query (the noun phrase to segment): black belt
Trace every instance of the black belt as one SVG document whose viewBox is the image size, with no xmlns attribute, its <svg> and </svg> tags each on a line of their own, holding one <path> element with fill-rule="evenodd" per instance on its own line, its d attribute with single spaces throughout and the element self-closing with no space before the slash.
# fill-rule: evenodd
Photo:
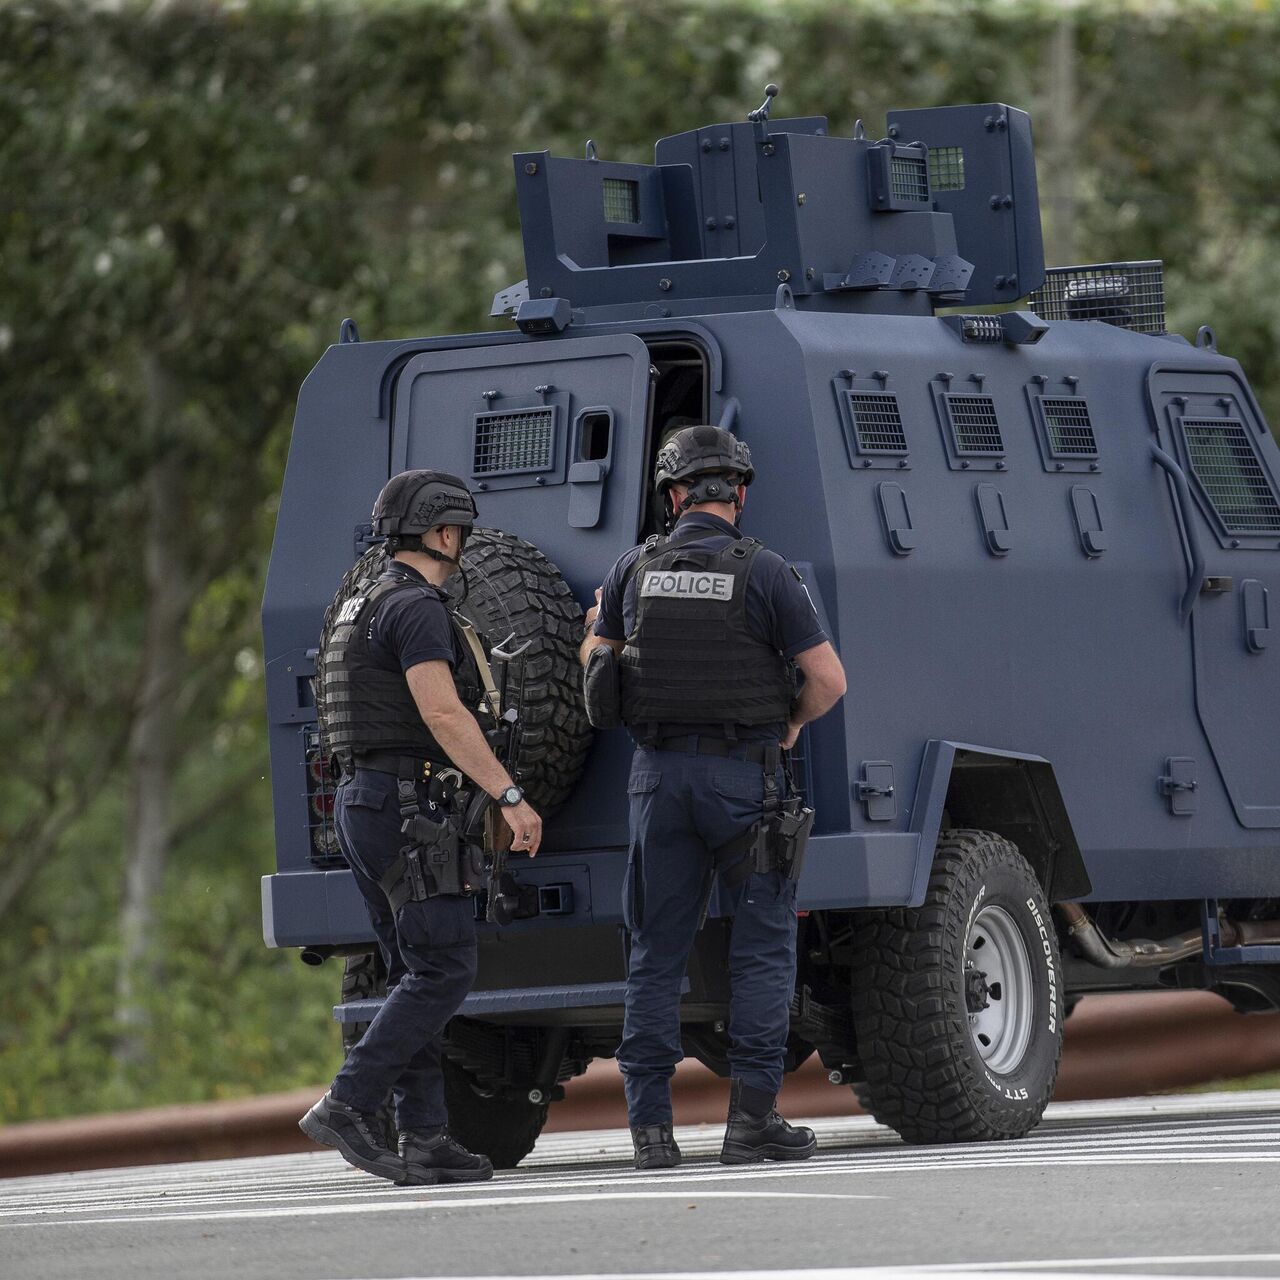
<svg viewBox="0 0 1280 1280">
<path fill-rule="evenodd" d="M 388 773 L 400 778 L 424 779 L 428 773 L 440 768 L 449 767 L 443 762 L 435 761 L 419 756 L 407 756 L 389 752 L 354 752 L 353 757 L 353 767 Z"/>
<path fill-rule="evenodd" d="M 762 765 L 770 773 L 778 768 L 781 757 L 779 744 L 775 742 L 747 742 L 696 735 L 661 737 L 651 744 L 655 749 L 722 757 L 734 757 Z"/>
</svg>

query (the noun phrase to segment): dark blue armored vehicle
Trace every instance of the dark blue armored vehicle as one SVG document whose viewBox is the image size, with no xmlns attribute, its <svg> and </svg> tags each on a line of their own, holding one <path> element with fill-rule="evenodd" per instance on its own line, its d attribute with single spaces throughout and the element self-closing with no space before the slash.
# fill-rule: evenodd
<svg viewBox="0 0 1280 1280">
<path fill-rule="evenodd" d="M 529 1150 L 564 1082 L 618 1045 L 626 947 L 621 921 L 630 743 L 621 730 L 592 735 L 579 701 L 582 606 L 620 553 L 660 527 L 650 485 L 662 439 L 688 422 L 721 422 L 749 443 L 757 470 L 743 524 L 797 565 L 848 672 L 849 695 L 799 741 L 799 775 L 818 816 L 799 888 L 800 952 L 789 1066 L 817 1052 L 831 1076 L 912 1142 L 1017 1136 L 1035 1125 L 1053 1089 L 1065 1016 L 1081 992 L 1194 987 L 1218 991 L 1245 1013 L 1280 1005 L 1280 646 L 1270 595 L 1280 596 L 1280 455 L 1242 370 L 1202 327 L 1194 343 L 1166 331 L 1158 261 L 1044 269 L 1029 117 L 1001 104 L 894 112 L 884 138 L 830 136 L 823 117 L 712 125 L 659 141 L 653 166 L 524 152 L 513 162 L 529 278 L 494 299 L 510 331 L 363 343 L 349 321 L 300 392 L 263 610 L 278 866 L 263 882 L 264 937 L 314 963 L 345 957 L 340 1023 L 354 1035 L 375 1009 L 381 978 L 363 905 L 338 850 L 310 680 L 323 615 L 343 574 L 380 556 L 368 523 L 374 496 L 392 473 L 427 466 L 469 477 L 487 532 L 469 543 L 467 614 L 504 654 L 531 642 L 507 672 L 523 713 L 523 782 L 549 820 L 540 856 L 512 861 L 530 914 L 502 929 L 481 925 L 480 981 L 448 1032 L 450 1111 L 462 1142 L 510 1165 Z M 726 1072 L 726 928 L 715 900 L 690 964 L 682 1007 L 688 1054 Z"/>
</svg>

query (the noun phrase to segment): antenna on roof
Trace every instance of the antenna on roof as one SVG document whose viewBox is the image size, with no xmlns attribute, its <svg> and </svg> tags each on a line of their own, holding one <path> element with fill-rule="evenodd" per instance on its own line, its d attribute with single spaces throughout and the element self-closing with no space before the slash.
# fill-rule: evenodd
<svg viewBox="0 0 1280 1280">
<path fill-rule="evenodd" d="M 779 86 L 773 83 L 765 85 L 765 99 L 761 106 L 748 113 L 747 119 L 756 126 L 756 134 L 759 141 L 764 141 L 768 136 L 767 122 L 769 118 L 772 101 L 779 93 Z"/>
</svg>

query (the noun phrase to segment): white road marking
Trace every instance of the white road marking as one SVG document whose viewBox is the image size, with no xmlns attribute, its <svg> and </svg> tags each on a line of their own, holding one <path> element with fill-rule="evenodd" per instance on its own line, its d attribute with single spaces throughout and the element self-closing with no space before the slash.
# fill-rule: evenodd
<svg viewBox="0 0 1280 1280">
<path fill-rule="evenodd" d="M 994 1262 L 942 1264 L 932 1269 L 956 1272 L 965 1272 L 978 1269 L 1006 1271 L 1052 1269 L 1069 1270 L 1088 1269 L 1098 1267 L 1173 1266 L 1232 1263 L 1280 1262 L 1280 1253 L 1151 1255 Z M 909 1271 L 916 1269 L 912 1266 L 905 1266 L 900 1270 Z"/>
<path fill-rule="evenodd" d="M 732 1272 L 621 1274 L 567 1274 L 560 1280 L 808 1280 L 816 1274 L 823 1280 L 896 1280 L 902 1276 L 913 1280 L 929 1280 L 933 1277 L 953 1277 L 956 1271 L 923 1266 L 902 1270 L 891 1268 L 839 1269 L 812 1272 L 800 1269 L 765 1272 Z M 1115 1272 L 1115 1280 L 1242 1280 L 1238 1274 L 1143 1273 Z M 458 1276 L 450 1277 L 402 1277 L 397 1280 L 549 1280 L 545 1275 L 485 1277 Z M 1080 1280 L 1082 1272 L 1033 1271 L 1038 1280 Z M 980 1277 L 990 1275 L 1006 1276 L 1019 1273 L 1007 1270 L 988 1270 L 981 1264 L 975 1264 L 963 1274 Z M 1108 1273 L 1090 1272 L 1091 1280 L 1104 1280 Z"/>
<path fill-rule="evenodd" d="M 739 1200 L 744 1198 L 855 1201 L 883 1200 L 886 1196 L 812 1192 L 726 1191 L 637 1191 L 632 1192 L 507 1196 L 460 1199 L 401 1199 L 331 1205 L 304 1204 L 269 1208 L 240 1209 L 206 1212 L 187 1212 L 81 1219 L 71 1222 L 19 1224 L 15 1225 L 86 1226 L 198 1221 L 202 1222 L 293 1217 L 307 1218 L 347 1214 L 381 1213 L 483 1207 L 503 1207 L 582 1202 L 650 1200 L 698 1201 L 712 1199 Z"/>
<path fill-rule="evenodd" d="M 1038 1132 L 1016 1141 L 912 1148 L 894 1140 L 850 1150 L 823 1146 L 809 1166 L 883 1159 L 972 1160 L 999 1157 L 1036 1159 L 1047 1150 L 1068 1155 L 1136 1149 L 1153 1151 L 1218 1146 L 1228 1153 L 1240 1152 L 1241 1145 L 1280 1148 L 1280 1119 L 1265 1127 L 1256 1123 L 1191 1130 L 1173 1128 L 1129 1129 L 1100 1134 L 1078 1131 Z M 288 1177 L 292 1183 L 341 1183 L 344 1178 L 366 1181 L 330 1153 L 320 1152 L 252 1161 L 227 1161 L 187 1166 L 188 1177 L 174 1177 L 174 1165 L 139 1171 L 131 1178 L 125 1172 L 94 1172 L 0 1181 L 0 1202 L 21 1203 L 24 1190 L 32 1201 L 40 1204 L 101 1196 L 104 1192 L 164 1195 L 188 1192 L 203 1185 L 213 1194 L 269 1184 L 273 1176 Z M 568 1176 L 633 1177 L 632 1169 L 615 1165 L 589 1174 L 561 1167 L 522 1166 L 518 1172 L 499 1174 L 499 1178 L 518 1178 L 523 1185 L 549 1185 Z"/>
<path fill-rule="evenodd" d="M 562 1273 L 561 1280 L 890 1280 L 916 1280 L 936 1276 L 1034 1273 L 1038 1280 L 1078 1280 L 1082 1272 L 1094 1280 L 1099 1280 L 1098 1268 L 1141 1266 L 1181 1266 L 1211 1263 L 1250 1264 L 1280 1262 L 1280 1254 L 1264 1253 L 1260 1254 L 1221 1254 L 1006 1261 L 833 1268 L 630 1273 Z M 1136 1273 L 1126 1270 L 1120 1273 L 1124 1280 L 1222 1280 L 1226 1278 L 1182 1273 Z M 548 1280 L 545 1275 L 512 1276 L 459 1275 L 430 1277 L 406 1276 L 394 1280 Z"/>
<path fill-rule="evenodd" d="M 411 1195 L 462 1194 L 491 1199 L 509 1188 L 523 1187 L 529 1195 L 569 1189 L 592 1189 L 599 1194 L 607 1186 L 640 1182 L 648 1186 L 671 1185 L 689 1189 L 709 1183 L 744 1182 L 784 1177 L 788 1180 L 819 1176 L 1001 1169 L 1049 1168 L 1070 1166 L 1193 1165 L 1251 1165 L 1280 1163 L 1280 1156 L 1224 1152 L 1140 1155 L 1098 1153 L 1085 1156 L 1047 1153 L 1037 1158 L 978 1158 L 961 1161 L 940 1159 L 876 1160 L 785 1168 L 767 1166 L 759 1169 L 726 1171 L 690 1167 L 678 1173 L 638 1175 L 628 1171 L 621 1177 L 566 1178 L 530 1184 L 517 1177 L 470 1187 L 412 1188 Z M 0 1218 L 68 1216 L 76 1214 L 138 1211 L 181 1203 L 194 1209 L 203 1204 L 246 1205 L 304 1199 L 311 1202 L 360 1196 L 385 1200 L 405 1191 L 357 1179 L 351 1184 L 320 1188 L 290 1181 L 236 1194 L 214 1188 L 202 1192 L 140 1198 L 100 1196 L 70 1202 L 19 1203 L 0 1209 Z"/>
<path fill-rule="evenodd" d="M 129 1212 L 171 1206 L 176 1199 L 191 1210 L 206 1204 L 229 1206 L 301 1200 L 313 1205 L 318 1201 L 363 1196 L 384 1202 L 407 1195 L 431 1197 L 464 1194 L 493 1203 L 509 1188 L 519 1187 L 535 1198 L 555 1200 L 542 1192 L 594 1189 L 598 1199 L 606 1186 L 640 1184 L 647 1187 L 676 1186 L 690 1190 L 703 1184 L 821 1176 L 980 1169 L 1149 1164 L 1277 1164 L 1280 1160 L 1273 1137 L 1271 1152 L 1256 1153 L 1233 1150 L 1209 1152 L 1167 1150 L 1130 1152 L 1101 1149 L 1092 1152 L 1022 1151 L 992 1152 L 991 1147 L 935 1155 L 927 1148 L 917 1152 L 907 1148 L 883 1157 L 816 1159 L 794 1166 L 762 1165 L 744 1169 L 691 1165 L 677 1172 L 638 1174 L 630 1169 L 610 1171 L 609 1175 L 563 1176 L 532 1181 L 516 1173 L 482 1184 L 399 1188 L 352 1174 L 350 1179 L 325 1188 L 301 1183 L 295 1178 L 258 1185 L 257 1189 L 218 1186 L 129 1197 L 94 1194 L 63 1201 L 47 1198 L 17 1201 L 0 1208 L 0 1219 L 31 1216 L 40 1218 L 85 1213 Z"/>
<path fill-rule="evenodd" d="M 1096 1123 L 1098 1103 L 1053 1108 L 1065 1119 L 1069 1107 L 1089 1107 L 1092 1124 L 1049 1123 L 1021 1141 L 912 1148 L 864 1117 L 812 1121 L 823 1144 L 816 1157 L 802 1165 L 722 1166 L 708 1158 L 719 1152 L 719 1126 L 684 1126 L 676 1132 L 690 1159 L 679 1171 L 639 1174 L 630 1168 L 627 1131 L 547 1137 L 554 1153 L 544 1159 L 542 1142 L 524 1167 L 483 1184 L 397 1188 L 351 1169 L 333 1152 L 0 1180 L 0 1226 L 179 1220 L 223 1214 L 304 1216 L 308 1213 L 390 1212 L 424 1205 L 528 1203 L 654 1196 L 778 1196 L 832 1198 L 797 1190 L 786 1194 L 752 1186 L 764 1180 L 796 1186 L 797 1180 L 818 1177 L 848 1179 L 904 1173 L 1069 1167 L 1230 1165 L 1240 1168 L 1280 1163 L 1280 1093 L 1268 1093 L 1269 1111 L 1247 1094 L 1244 1106 L 1211 1105 L 1203 1115 L 1184 1115 L 1180 1107 L 1164 1108 L 1165 1099 L 1145 1100 L 1118 1125 L 1109 1128 Z M 575 1167 L 565 1153 L 581 1152 Z"/>
</svg>

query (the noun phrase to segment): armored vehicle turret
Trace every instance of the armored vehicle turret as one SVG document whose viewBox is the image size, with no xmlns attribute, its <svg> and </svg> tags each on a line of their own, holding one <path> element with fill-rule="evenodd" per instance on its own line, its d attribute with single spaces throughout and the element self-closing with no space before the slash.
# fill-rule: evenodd
<svg viewBox="0 0 1280 1280">
<path fill-rule="evenodd" d="M 513 159 L 528 277 L 493 300 L 508 331 L 366 343 L 348 322 L 301 388 L 263 609 L 278 868 L 263 880 L 264 937 L 312 962 L 345 956 L 344 998 L 335 1013 L 349 1036 L 372 1015 L 381 979 L 363 906 L 331 830 L 332 791 L 310 685 L 322 619 L 339 580 L 382 555 L 368 522 L 374 496 L 393 472 L 427 466 L 469 478 L 486 531 L 467 546 L 468 614 L 493 644 L 531 641 L 507 675 L 524 713 L 523 782 L 549 818 L 537 861 L 513 858 L 522 916 L 501 929 L 482 924 L 479 984 L 448 1031 L 451 1116 L 464 1143 L 510 1165 L 526 1153 L 567 1080 L 618 1045 L 626 955 L 620 896 L 627 859 L 627 735 L 591 732 L 582 712 L 576 656 L 583 607 L 618 554 L 660 527 L 650 485 L 662 439 L 690 421 L 728 425 L 750 445 L 757 472 L 743 524 L 795 563 L 847 668 L 849 695 L 799 741 L 798 774 L 818 817 L 799 889 L 801 936 L 790 1067 L 814 1055 L 878 1117 L 919 1143 L 1018 1136 L 1036 1123 L 1053 1090 L 1065 1017 L 1081 993 L 1179 987 L 1212 988 L 1246 1012 L 1280 1005 L 1280 639 L 1273 646 L 1270 592 L 1280 593 L 1280 456 L 1245 375 L 1203 327 L 1194 342 L 1165 331 L 1161 264 L 1152 261 L 1045 269 L 1029 117 L 1000 103 L 893 112 L 883 138 L 831 136 L 825 118 L 771 119 L 767 103 L 747 119 L 661 139 L 652 165 L 526 152 Z M 690 965 L 682 1009 L 687 1054 L 726 1072 L 726 922 L 714 897 Z"/>
</svg>

